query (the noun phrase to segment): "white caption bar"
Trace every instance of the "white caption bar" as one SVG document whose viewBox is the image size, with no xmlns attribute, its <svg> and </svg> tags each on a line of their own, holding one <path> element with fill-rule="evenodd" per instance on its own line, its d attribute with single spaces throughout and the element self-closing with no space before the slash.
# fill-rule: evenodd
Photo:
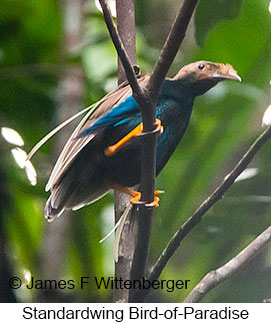
<svg viewBox="0 0 271 323">
<path fill-rule="evenodd" d="M 31 322 L 35 321 L 72 322 L 72 321 L 85 322 L 89 321 L 94 322 L 133 322 L 137 321 L 150 322 L 167 322 L 171 320 L 178 322 L 249 322 L 253 323 L 257 322 L 266 323 L 270 323 L 270 317 L 271 303 L 254 304 L 247 304 L 243 303 L 233 304 L 212 303 L 194 304 L 163 303 L 155 304 L 111 304 L 107 303 L 103 304 L 85 303 L 65 303 L 61 304 L 47 303 L 2 304 L 0 306 L 0 322 Z"/>
</svg>

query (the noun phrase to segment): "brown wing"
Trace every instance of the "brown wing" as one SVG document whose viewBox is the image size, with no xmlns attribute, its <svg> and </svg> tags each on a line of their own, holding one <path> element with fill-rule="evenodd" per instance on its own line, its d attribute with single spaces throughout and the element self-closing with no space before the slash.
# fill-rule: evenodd
<svg viewBox="0 0 271 323">
<path fill-rule="evenodd" d="M 53 169 L 45 189 L 47 191 L 53 188 L 64 173 L 68 168 L 71 163 L 80 151 L 94 138 L 95 134 L 90 135 L 85 137 L 74 140 L 80 132 L 87 128 L 91 126 L 100 118 L 113 108 L 123 102 L 126 98 L 132 94 L 131 88 L 128 82 L 124 82 L 119 85 L 117 89 L 112 92 L 108 94 L 95 104 L 93 106 L 80 122 L 68 140 L 59 156 L 59 157 Z M 150 74 L 147 74 L 138 76 L 138 81 L 141 86 L 147 83 L 150 77 Z"/>
</svg>

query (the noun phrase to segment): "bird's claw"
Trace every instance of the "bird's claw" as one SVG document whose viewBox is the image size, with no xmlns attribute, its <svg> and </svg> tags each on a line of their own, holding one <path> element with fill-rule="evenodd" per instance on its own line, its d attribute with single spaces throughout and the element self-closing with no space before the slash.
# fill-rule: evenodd
<svg viewBox="0 0 271 323">
<path fill-rule="evenodd" d="M 136 205 L 145 205 L 147 207 L 159 207 L 159 204 L 160 198 L 156 196 L 154 196 L 154 201 L 150 203 L 146 203 L 145 201 L 140 201 L 141 197 L 141 192 L 136 192 L 135 190 L 135 195 L 130 201 L 131 204 Z M 155 190 L 154 193 L 154 195 L 156 195 L 164 193 L 164 191 L 162 190 Z"/>
</svg>

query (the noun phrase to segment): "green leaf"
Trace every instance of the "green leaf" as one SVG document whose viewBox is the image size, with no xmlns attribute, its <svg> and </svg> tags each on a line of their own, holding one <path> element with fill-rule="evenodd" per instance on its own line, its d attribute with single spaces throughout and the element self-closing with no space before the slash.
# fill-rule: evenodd
<svg viewBox="0 0 271 323">
<path fill-rule="evenodd" d="M 195 22 L 196 30 L 195 34 L 197 42 L 201 46 L 203 46 L 206 38 L 208 34 L 220 20 L 229 19 L 236 19 L 239 14 L 241 6 L 243 0 L 201 0 L 197 8 L 195 15 Z"/>
</svg>

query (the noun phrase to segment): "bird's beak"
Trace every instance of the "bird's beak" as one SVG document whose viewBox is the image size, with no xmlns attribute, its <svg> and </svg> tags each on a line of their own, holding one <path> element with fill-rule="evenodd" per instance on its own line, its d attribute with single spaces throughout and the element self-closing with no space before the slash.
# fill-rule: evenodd
<svg viewBox="0 0 271 323">
<path fill-rule="evenodd" d="M 229 79 L 236 80 L 240 82 L 242 81 L 241 77 L 237 74 L 232 72 L 233 73 L 223 73 L 215 72 L 212 74 L 212 78 L 214 78 L 222 80 Z"/>
</svg>

